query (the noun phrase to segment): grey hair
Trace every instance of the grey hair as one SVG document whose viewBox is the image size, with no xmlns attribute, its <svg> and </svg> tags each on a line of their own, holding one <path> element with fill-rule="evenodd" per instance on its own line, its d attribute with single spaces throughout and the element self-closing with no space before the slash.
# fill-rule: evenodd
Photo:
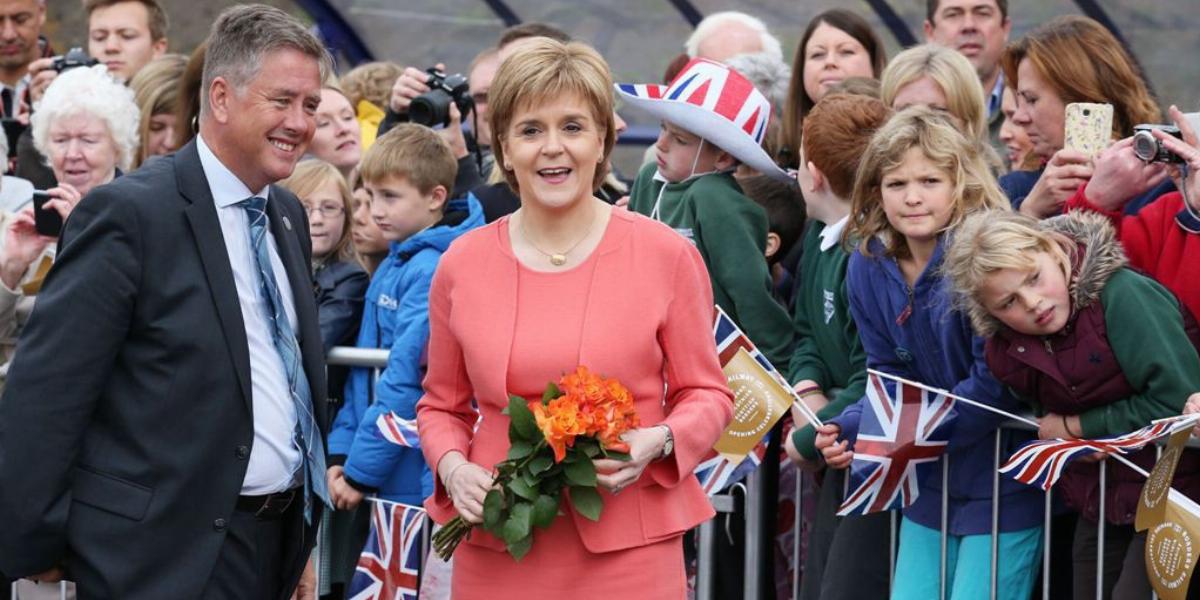
<svg viewBox="0 0 1200 600">
<path fill-rule="evenodd" d="M 116 165 L 123 170 L 129 170 L 139 145 L 139 132 L 140 114 L 132 90 L 117 81 L 102 64 L 90 67 L 79 67 L 63 72 L 49 85 L 31 117 L 32 138 L 36 149 L 45 157 L 49 157 L 49 131 L 52 123 L 61 118 L 84 115 L 104 122 L 117 152 Z"/>
<path fill-rule="evenodd" d="M 748 79 L 771 103 L 775 107 L 781 107 L 786 103 L 789 82 L 791 78 L 791 69 L 781 58 L 775 57 L 765 52 L 734 55 L 725 61 L 727 65 Z"/>
<path fill-rule="evenodd" d="M 207 47 L 202 76 L 200 114 L 205 116 L 209 109 L 209 91 L 214 80 L 219 77 L 224 78 L 236 90 L 240 91 L 259 73 L 265 55 L 276 50 L 290 49 L 298 51 L 317 60 L 320 67 L 321 80 L 324 81 L 331 70 L 331 58 L 321 42 L 296 19 L 280 9 L 260 4 L 232 6 L 221 13 L 213 24 L 206 42 Z"/>
<path fill-rule="evenodd" d="M 759 33 L 763 53 L 777 61 L 783 62 L 782 46 L 778 38 L 771 34 L 763 21 L 751 15 L 737 11 L 724 11 L 711 14 L 703 19 L 696 27 L 685 43 L 685 51 L 689 57 L 696 57 L 701 42 L 710 35 L 719 31 L 722 26 L 727 23 L 737 23 L 745 26 Z"/>
</svg>

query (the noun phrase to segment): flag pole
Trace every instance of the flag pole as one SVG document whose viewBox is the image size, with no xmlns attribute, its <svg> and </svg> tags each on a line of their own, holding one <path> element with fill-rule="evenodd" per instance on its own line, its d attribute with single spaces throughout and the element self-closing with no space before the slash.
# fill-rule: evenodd
<svg viewBox="0 0 1200 600">
<path fill-rule="evenodd" d="M 899 377 L 873 369 L 867 369 L 868 373 L 931 391 L 939 394 L 943 394 L 958 401 L 980 408 L 1008 418 L 1014 420 L 1025 423 L 1036 428 L 1040 427 L 1037 422 L 979 402 L 975 401 L 956 395 L 951 392 Z"/>
</svg>

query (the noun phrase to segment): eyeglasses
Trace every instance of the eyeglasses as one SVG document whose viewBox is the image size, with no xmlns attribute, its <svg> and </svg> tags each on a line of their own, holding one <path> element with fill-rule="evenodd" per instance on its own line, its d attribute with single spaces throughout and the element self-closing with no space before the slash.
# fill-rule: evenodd
<svg viewBox="0 0 1200 600">
<path fill-rule="evenodd" d="M 319 212 L 322 217 L 329 219 L 335 218 L 340 216 L 344 213 L 344 209 L 342 206 L 331 204 L 324 204 L 316 206 L 312 206 L 302 203 L 303 208 L 309 216 L 311 218 L 314 212 Z"/>
</svg>

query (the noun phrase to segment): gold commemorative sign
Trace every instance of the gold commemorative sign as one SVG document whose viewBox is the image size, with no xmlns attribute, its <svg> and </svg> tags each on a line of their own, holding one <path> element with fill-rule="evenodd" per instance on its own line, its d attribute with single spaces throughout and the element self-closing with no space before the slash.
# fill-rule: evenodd
<svg viewBox="0 0 1200 600">
<path fill-rule="evenodd" d="M 1182 600 L 1186 598 L 1191 576 L 1200 550 L 1200 516 L 1199 507 L 1176 491 L 1168 494 L 1163 521 L 1151 527 L 1148 532 L 1145 549 L 1145 558 L 1147 573 L 1152 585 L 1159 597 L 1164 600 Z"/>
<path fill-rule="evenodd" d="M 777 421 L 786 413 L 792 402 L 790 394 L 744 349 L 739 349 L 735 355 L 723 368 L 729 388 L 734 394 L 734 413 L 732 421 L 713 448 L 725 457 L 735 466 L 740 463 Z"/>
</svg>

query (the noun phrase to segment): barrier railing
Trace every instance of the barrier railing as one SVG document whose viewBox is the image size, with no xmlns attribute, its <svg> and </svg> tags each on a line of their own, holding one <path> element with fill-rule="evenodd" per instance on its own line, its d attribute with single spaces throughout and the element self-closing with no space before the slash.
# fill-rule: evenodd
<svg viewBox="0 0 1200 600">
<path fill-rule="evenodd" d="M 1000 474 L 998 469 L 1009 458 L 1002 454 L 1003 449 L 1002 438 L 1006 430 L 1034 431 L 1032 427 L 1021 423 L 1006 423 L 994 433 L 993 492 L 991 507 L 991 553 L 989 587 L 989 597 L 995 600 L 999 595 L 998 584 L 999 501 Z M 1096 599 L 1104 598 L 1103 589 L 1106 499 L 1108 476 L 1107 460 L 1101 460 L 1099 468 L 1099 519 L 1097 524 L 1096 573 Z M 1052 512 L 1052 499 L 1053 489 L 1045 493 L 1042 541 L 1042 567 L 1041 596 L 1044 600 L 1050 598 Z M 948 487 L 945 479 L 948 473 L 949 455 L 944 455 L 942 459 L 942 519 L 941 538 L 940 599 L 946 599 L 946 566 L 948 535 L 946 524 L 946 508 L 948 504 Z M 795 505 L 794 523 L 798 529 L 793 543 L 792 566 L 792 598 L 799 598 L 800 583 L 803 576 L 800 560 L 801 534 L 799 527 L 803 520 L 802 503 L 797 501 Z M 889 582 L 895 583 L 896 578 L 895 568 L 898 528 L 897 511 L 893 511 L 891 521 Z M 804 495 L 804 477 L 796 477 L 796 494 L 798 499 Z M 711 593 L 703 594 L 698 586 L 697 600 L 712 600 Z M 1186 444 L 1191 448 L 1200 448 L 1200 440 L 1193 438 Z M 753 540 L 746 539 L 747 547 L 753 546 Z M 753 576 L 749 569 L 746 574 L 747 580 Z M 747 537 L 751 536 L 751 529 L 747 527 Z M 1151 593 L 1150 598 L 1157 598 L 1156 594 Z M 1161 445 L 1157 450 L 1161 456 Z"/>
<path fill-rule="evenodd" d="M 744 600 L 755 600 L 767 596 L 766 591 L 775 584 L 764 580 L 764 564 L 773 557 L 762 556 L 759 550 L 763 536 L 774 535 L 774 531 L 764 531 L 758 514 L 775 506 L 775 499 L 761 498 L 763 482 L 759 471 L 736 486 L 742 493 L 745 519 Z M 1033 430 L 1027 424 L 1007 423 L 994 433 L 993 496 L 991 510 L 991 526 L 990 597 L 994 600 L 998 595 L 999 492 L 1000 480 L 999 468 L 1004 462 L 1002 438 L 1005 430 Z M 712 550 L 717 535 L 715 522 L 711 519 L 698 527 L 696 600 L 712 600 L 714 596 L 714 576 L 719 567 L 715 562 Z M 387 365 L 387 350 L 349 347 L 335 347 L 327 354 L 327 364 L 333 366 L 362 367 L 371 369 L 370 381 L 373 388 L 381 370 Z M 802 542 L 803 502 L 804 478 L 797 476 L 796 481 L 795 526 L 797 530 L 793 540 L 792 566 L 792 597 L 798 599 L 803 569 L 799 561 Z M 1105 514 L 1105 496 L 1107 480 L 1107 461 L 1100 461 L 1100 501 L 1097 537 L 1096 598 L 1103 598 Z M 1050 598 L 1052 490 L 1045 493 L 1042 546 L 1042 599 Z M 941 600 L 946 598 L 947 521 L 948 489 L 945 479 L 948 473 L 949 455 L 943 455 L 943 464 L 940 589 Z M 730 493 L 714 496 L 711 501 L 717 513 L 734 514 L 740 502 Z M 898 532 L 898 520 L 894 511 L 891 519 L 889 581 L 894 582 L 896 578 L 895 567 Z M 428 526 L 423 541 L 422 567 L 429 551 Z M 67 581 L 59 584 L 59 597 L 64 600 L 68 597 Z M 11 592 L 12 600 L 20 600 L 18 582 L 13 582 Z M 321 590 L 326 571 L 318 568 L 317 590 Z M 323 546 L 319 543 L 314 552 L 314 558 L 320 566 Z M 778 453 L 768 453 L 763 462 L 778 460 Z M 1187 444 L 1192 448 L 1200 448 L 1200 442 L 1194 439 Z"/>
</svg>

